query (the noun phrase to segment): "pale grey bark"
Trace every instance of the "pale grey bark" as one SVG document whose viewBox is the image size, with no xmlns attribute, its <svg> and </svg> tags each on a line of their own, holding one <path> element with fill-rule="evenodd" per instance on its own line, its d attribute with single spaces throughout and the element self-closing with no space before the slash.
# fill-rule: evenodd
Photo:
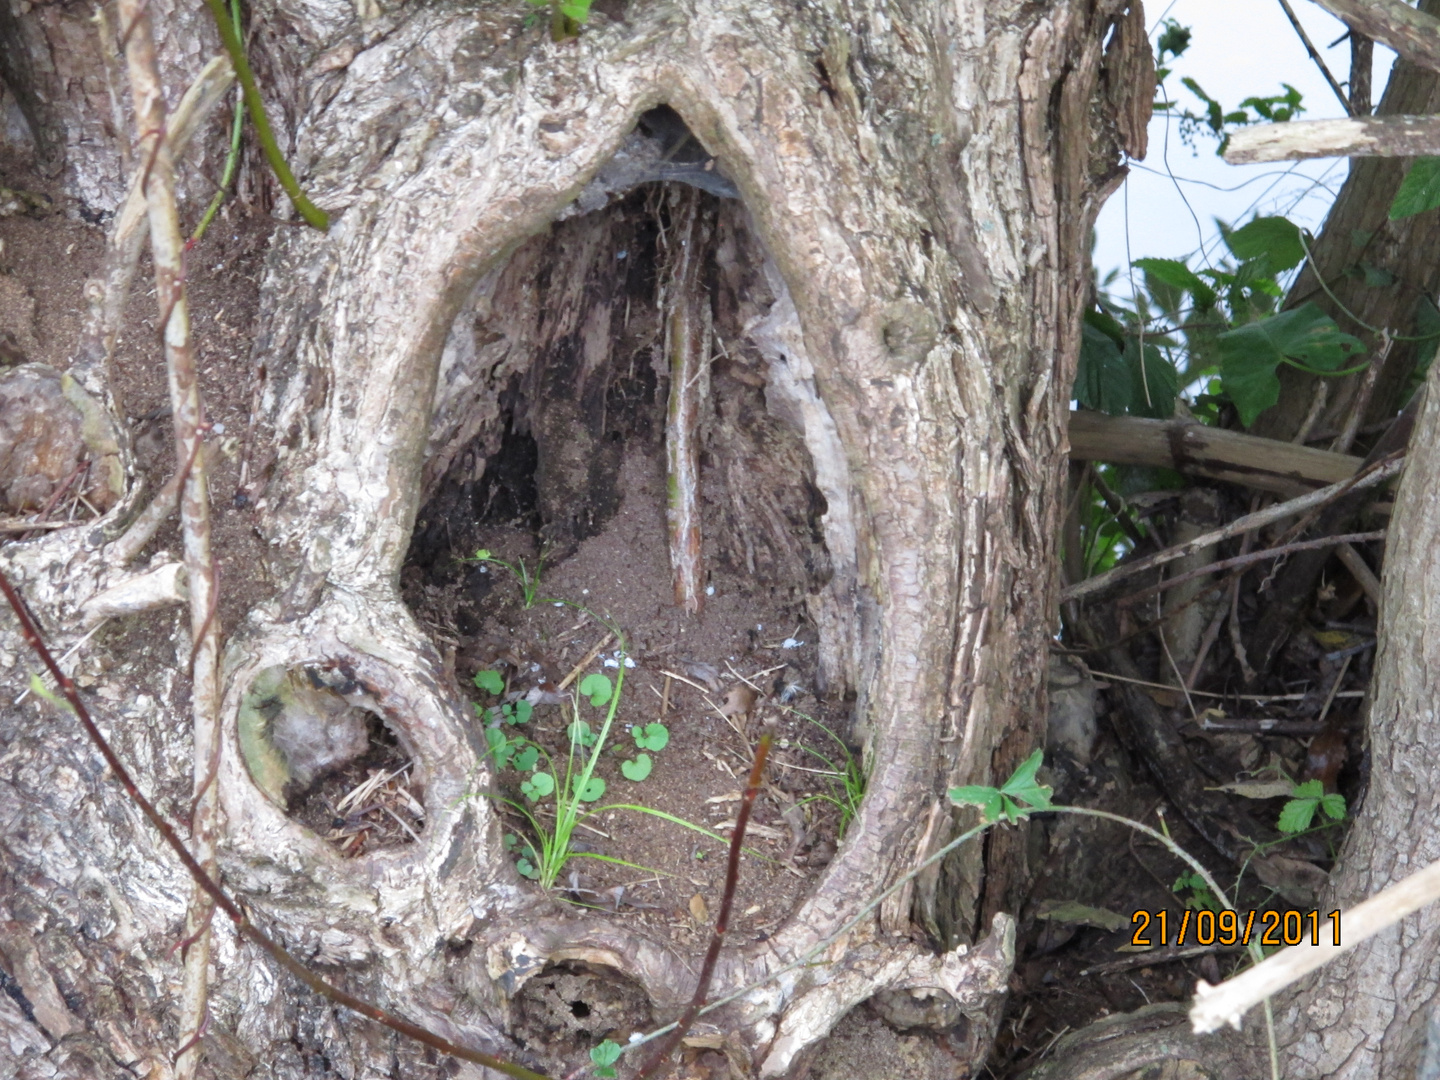
<svg viewBox="0 0 1440 1080">
<path fill-rule="evenodd" d="M 1348 837 L 1321 908 L 1349 907 L 1440 857 L 1440 839 L 1433 825 L 1440 810 L 1440 779 L 1434 747 L 1440 731 L 1433 690 L 1440 675 L 1440 641 L 1432 630 L 1440 614 L 1435 582 L 1440 579 L 1440 502 L 1434 497 L 1440 470 L 1440 388 L 1432 371 L 1396 503 L 1385 562 L 1378 651 L 1369 718 L 1371 768 L 1369 786 L 1362 809 Z M 1430 906 L 1314 975 L 1276 1011 L 1290 1076 L 1350 1078 L 1413 1076 L 1426 1047 L 1426 1023 L 1436 1006 L 1440 978 L 1440 910 Z"/>
</svg>

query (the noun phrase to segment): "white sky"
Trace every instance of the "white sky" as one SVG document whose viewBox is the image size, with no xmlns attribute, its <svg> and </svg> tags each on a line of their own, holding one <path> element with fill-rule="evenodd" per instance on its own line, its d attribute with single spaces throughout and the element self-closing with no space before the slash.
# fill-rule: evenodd
<svg viewBox="0 0 1440 1080">
<path fill-rule="evenodd" d="M 1122 271 L 1111 289 L 1127 296 L 1127 217 L 1129 257 L 1186 258 L 1203 251 L 1192 267 L 1224 256 L 1213 220 L 1218 217 L 1238 226 L 1257 214 L 1284 214 L 1304 227 L 1317 230 L 1349 170 L 1344 159 L 1323 159 L 1294 163 L 1230 166 L 1215 154 L 1215 140 L 1197 136 L 1194 151 L 1180 142 L 1176 121 L 1159 113 L 1150 121 L 1148 158 L 1132 164 L 1129 178 L 1101 211 L 1096 230 L 1095 263 L 1102 277 L 1115 267 Z M 1291 26 L 1277 0 L 1150 0 L 1146 12 L 1153 42 L 1166 15 L 1193 30 L 1190 48 L 1173 66 L 1166 84 L 1172 99 L 1199 113 L 1201 105 L 1178 81 L 1190 75 L 1229 111 L 1246 97 L 1280 94 L 1285 82 L 1303 92 L 1304 120 L 1344 116 L 1343 109 Z M 1346 31 L 1345 25 L 1310 0 L 1290 1 L 1336 79 L 1345 84 L 1349 71 L 1349 42 L 1326 48 Z M 1383 92 L 1394 54 L 1377 44 L 1372 96 L 1377 103 Z"/>
</svg>

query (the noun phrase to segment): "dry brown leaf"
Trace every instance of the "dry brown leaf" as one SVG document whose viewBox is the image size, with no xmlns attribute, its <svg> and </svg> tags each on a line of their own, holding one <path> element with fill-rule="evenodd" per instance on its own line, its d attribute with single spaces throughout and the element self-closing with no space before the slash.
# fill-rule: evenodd
<svg viewBox="0 0 1440 1080">
<path fill-rule="evenodd" d="M 701 894 L 697 893 L 690 898 L 689 905 L 689 912 L 692 919 L 699 927 L 709 924 L 710 917 L 706 903 Z"/>
<path fill-rule="evenodd" d="M 738 683 L 728 691 L 724 700 L 720 706 L 719 710 L 726 719 L 748 718 L 758 698 L 758 692 L 751 687 L 743 683 Z"/>
</svg>

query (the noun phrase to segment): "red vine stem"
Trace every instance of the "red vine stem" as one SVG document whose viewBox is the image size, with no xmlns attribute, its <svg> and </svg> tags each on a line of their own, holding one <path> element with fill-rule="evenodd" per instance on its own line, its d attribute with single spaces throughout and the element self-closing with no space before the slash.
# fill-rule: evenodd
<svg viewBox="0 0 1440 1080">
<path fill-rule="evenodd" d="M 495 1070 L 519 1080 L 550 1080 L 546 1076 L 479 1051 L 463 1047 L 331 985 L 293 957 L 290 953 L 251 922 L 245 912 L 196 861 L 173 828 L 141 792 L 119 758 L 95 724 L 72 682 L 55 661 L 24 601 L 4 573 L 0 571 L 0 590 L 18 618 L 22 634 L 52 676 L 91 740 L 127 794 L 164 839 L 197 884 L 234 923 L 237 933 L 260 948 L 293 976 L 315 992 L 359 1014 L 442 1052 Z"/>
<path fill-rule="evenodd" d="M 737 888 L 744 834 L 762 781 L 765 762 L 773 739 L 773 731 L 768 728 L 761 735 L 731 837 L 724 890 L 713 933 L 698 979 L 697 986 L 687 1009 L 649 1063 L 638 1075 L 636 1080 L 648 1080 L 676 1048 L 703 1008 L 726 932 Z"/>
</svg>

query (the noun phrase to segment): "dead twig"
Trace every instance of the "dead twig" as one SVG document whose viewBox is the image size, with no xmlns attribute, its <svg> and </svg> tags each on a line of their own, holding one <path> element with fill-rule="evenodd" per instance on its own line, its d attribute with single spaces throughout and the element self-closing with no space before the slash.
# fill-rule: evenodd
<svg viewBox="0 0 1440 1080">
<path fill-rule="evenodd" d="M 1061 592 L 1061 602 L 1080 598 L 1106 589 L 1117 581 L 1155 568 L 1246 532 L 1327 504 L 1345 495 L 1381 484 L 1395 476 L 1403 469 L 1405 459 L 1402 452 L 1382 459 L 1349 479 L 1244 516 L 1223 527 L 1201 535 L 1191 540 L 1121 566 L 1068 587 Z"/>
<path fill-rule="evenodd" d="M 1116 601 L 1120 605 L 1127 605 L 1165 591 L 1191 580 L 1295 552 L 1385 539 L 1386 532 L 1381 530 L 1367 532 L 1346 534 L 1306 541 L 1297 541 L 1253 552 L 1237 555 L 1170 578 L 1126 596 Z"/>
</svg>

